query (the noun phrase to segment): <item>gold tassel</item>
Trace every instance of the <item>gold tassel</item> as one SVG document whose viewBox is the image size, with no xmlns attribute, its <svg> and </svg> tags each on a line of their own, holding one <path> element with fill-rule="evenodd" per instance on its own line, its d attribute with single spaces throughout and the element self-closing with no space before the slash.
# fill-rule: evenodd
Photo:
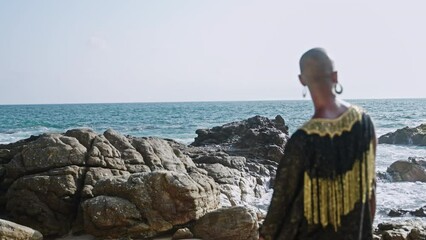
<svg viewBox="0 0 426 240">
<path fill-rule="evenodd" d="M 356 160 L 352 169 L 341 175 L 336 176 L 332 179 L 322 178 L 311 178 L 308 172 L 304 172 L 304 215 L 307 220 L 308 224 L 321 224 L 324 228 L 331 223 L 336 231 L 341 226 L 341 217 L 350 213 L 354 208 L 356 203 L 360 201 L 366 202 L 366 190 L 369 197 L 371 197 L 373 181 L 375 177 L 374 160 L 375 155 L 372 141 L 369 149 L 361 160 Z"/>
</svg>

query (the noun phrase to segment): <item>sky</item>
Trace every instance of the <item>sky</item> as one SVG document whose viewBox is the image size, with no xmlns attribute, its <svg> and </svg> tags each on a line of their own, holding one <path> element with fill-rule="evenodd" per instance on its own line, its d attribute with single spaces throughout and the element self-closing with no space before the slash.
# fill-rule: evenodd
<svg viewBox="0 0 426 240">
<path fill-rule="evenodd" d="M 279 100 L 302 99 L 302 88 L 297 77 L 299 73 L 298 60 L 303 53 L 313 47 L 323 47 L 333 60 L 344 90 L 341 97 L 347 99 L 384 98 L 424 98 L 426 94 L 426 34 L 424 30 L 426 2 L 421 0 L 399 1 L 394 0 L 276 1 L 229 0 L 202 1 L 196 0 L 114 1 L 104 0 L 24 1 L 0 0 L 0 104 L 92 103 L 140 102 Z"/>
</svg>

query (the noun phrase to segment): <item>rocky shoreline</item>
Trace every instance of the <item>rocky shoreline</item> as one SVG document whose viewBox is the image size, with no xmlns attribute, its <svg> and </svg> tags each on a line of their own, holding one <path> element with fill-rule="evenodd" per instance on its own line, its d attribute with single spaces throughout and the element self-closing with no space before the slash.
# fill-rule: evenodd
<svg viewBox="0 0 426 240">
<path fill-rule="evenodd" d="M 260 209 L 256 204 L 273 185 L 276 168 L 283 154 L 289 135 L 288 128 L 281 116 L 272 119 L 256 116 L 246 120 L 230 123 L 210 129 L 199 129 L 194 142 L 189 146 L 169 139 L 125 136 L 111 129 L 99 134 L 89 129 L 74 129 L 61 134 L 44 134 L 6 145 L 0 145 L 0 214 L 3 218 L 32 228 L 34 237 L 40 237 L 37 233 L 42 233 L 45 239 L 84 234 L 101 239 L 150 239 L 167 235 L 177 239 L 257 239 L 259 226 L 265 214 L 265 209 Z M 424 239 L 425 227 L 382 223 L 377 230 L 377 239 Z M 413 172 L 421 175 L 422 159 L 418 158 L 408 163 L 417 164 L 414 171 L 409 172 L 405 162 L 390 166 L 387 173 L 393 181 L 418 181 L 418 176 L 413 176 Z M 399 235 L 398 229 L 404 229 L 405 238 L 389 238 L 388 234 Z M 9 239 L 39 239 L 28 235 Z M 395 210 L 395 213 L 407 214 L 411 210 Z M 0 233 L 4 229 L 0 223 Z"/>
</svg>

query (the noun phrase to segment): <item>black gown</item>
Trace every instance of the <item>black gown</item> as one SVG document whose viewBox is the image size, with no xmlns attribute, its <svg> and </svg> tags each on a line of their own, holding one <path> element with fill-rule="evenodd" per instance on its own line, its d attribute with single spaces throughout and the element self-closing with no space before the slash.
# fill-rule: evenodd
<svg viewBox="0 0 426 240">
<path fill-rule="evenodd" d="M 340 240 L 372 240 L 372 228 L 371 199 L 374 193 L 375 175 L 375 136 L 374 127 L 369 116 L 358 107 L 352 106 L 337 119 L 311 119 L 293 134 L 286 146 L 284 156 L 278 167 L 274 187 L 274 192 L 268 212 L 259 234 L 267 240 L 280 240 L 309 239 L 320 240 L 325 239 Z"/>
</svg>

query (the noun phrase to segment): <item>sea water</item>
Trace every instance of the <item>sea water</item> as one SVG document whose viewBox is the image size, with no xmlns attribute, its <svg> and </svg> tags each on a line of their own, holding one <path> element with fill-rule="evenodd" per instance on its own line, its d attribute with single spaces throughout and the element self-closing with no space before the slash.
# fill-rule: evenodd
<svg viewBox="0 0 426 240">
<path fill-rule="evenodd" d="M 107 129 L 112 128 L 122 133 L 140 137 L 145 136 L 155 136 L 172 139 L 185 143 L 191 143 L 196 136 L 195 130 L 201 128 L 209 128 L 231 122 L 245 119 L 257 115 L 273 118 L 278 114 L 283 116 L 289 127 L 290 133 L 294 131 L 312 116 L 313 110 L 312 102 L 307 101 L 257 101 L 235 102 L 196 102 L 174 103 L 130 103 L 108 104 L 72 104 L 50 105 L 0 105 L 0 144 L 8 143 L 46 132 L 64 132 L 68 129 L 86 127 L 101 133 Z M 414 127 L 426 122 L 426 99 L 383 99 L 379 100 L 348 100 L 348 102 L 361 106 L 368 112 L 373 119 L 378 137 L 384 134 L 406 126 Z M 426 183 L 392 183 L 379 180 L 377 184 L 377 205 L 376 222 L 392 219 L 386 216 L 390 209 L 400 209 L 413 210 L 426 205 Z M 376 165 L 377 171 L 384 172 L 389 165 L 397 160 L 405 160 L 411 156 L 426 157 L 426 147 L 388 145 L 381 143 L 378 147 Z M 260 200 L 258 206 L 264 209 L 268 206 L 271 192 L 266 197 Z M 401 219 L 412 219 L 426 222 L 426 219 L 405 216 Z M 397 220 L 402 218 L 391 218 Z"/>
</svg>

